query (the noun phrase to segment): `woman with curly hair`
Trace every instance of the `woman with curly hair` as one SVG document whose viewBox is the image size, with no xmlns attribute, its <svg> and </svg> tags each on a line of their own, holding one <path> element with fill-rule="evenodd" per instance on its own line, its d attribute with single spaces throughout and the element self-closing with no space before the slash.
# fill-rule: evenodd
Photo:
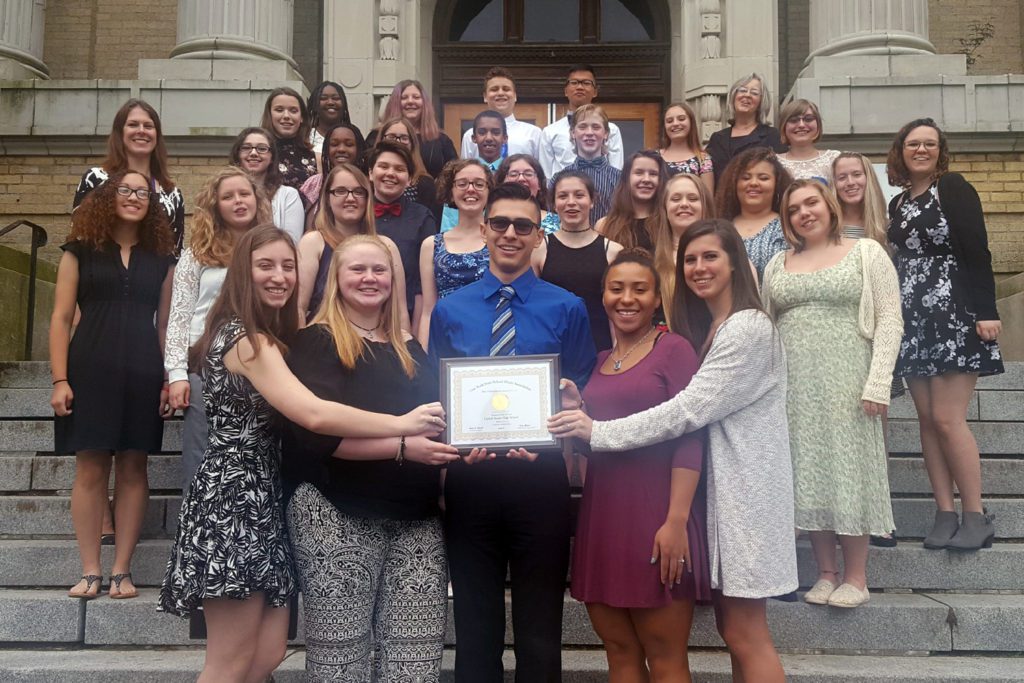
<svg viewBox="0 0 1024 683">
<path fill-rule="evenodd" d="M 111 131 L 107 141 L 107 155 L 100 166 L 91 168 L 83 174 L 73 199 L 73 207 L 77 208 L 89 193 L 107 181 L 110 175 L 131 169 L 150 179 L 150 191 L 156 194 L 155 203 L 164 210 L 173 233 L 174 254 L 179 255 L 183 245 L 185 210 L 183 195 L 168 175 L 168 158 L 160 118 L 155 109 L 143 100 L 131 98 L 115 114 Z"/>
<path fill-rule="evenodd" d="M 145 175 L 128 170 L 111 174 L 106 182 L 90 193 L 73 214 L 71 231 L 59 264 L 49 342 L 53 389 L 50 402 L 55 412 L 55 452 L 76 454 L 76 474 L 72 490 L 71 511 L 82 564 L 82 580 L 69 591 L 69 596 L 88 599 L 98 596 L 102 581 L 100 538 L 112 458 L 116 467 L 115 556 L 110 579 L 111 598 L 131 598 L 139 595 L 131 579 L 131 562 L 148 502 L 147 453 L 161 450 L 164 417 L 169 415 L 161 365 L 162 340 L 166 330 L 173 269 L 173 233 Z M 73 340 L 71 331 L 76 307 L 82 312 Z"/>
<path fill-rule="evenodd" d="M 422 293 L 422 307 L 417 337 L 424 350 L 428 345 L 430 318 L 437 301 L 464 286 L 480 279 L 488 268 L 489 254 L 482 231 L 484 224 L 484 212 L 490 190 L 494 185 L 492 174 L 485 163 L 476 158 L 452 161 L 445 167 L 439 179 L 438 198 L 448 206 L 457 210 L 457 223 L 447 231 L 425 238 L 421 244 L 419 262 Z"/>
<path fill-rule="evenodd" d="M 418 146 L 426 170 L 433 178 L 437 179 L 448 162 L 459 158 L 453 142 L 439 126 L 433 105 L 421 82 L 408 79 L 397 83 L 393 89 L 384 109 L 382 120 L 387 120 L 404 117 L 413 125 L 418 142 Z M 374 131 L 368 144 L 372 146 L 377 139 Z"/>
<path fill-rule="evenodd" d="M 513 182 L 527 187 L 540 206 L 541 210 L 541 218 L 540 227 L 545 234 L 550 234 L 559 229 L 559 218 L 555 210 L 548 211 L 547 191 L 548 185 L 546 176 L 542 166 L 538 159 L 528 154 L 512 154 L 503 159 L 494 173 L 494 186 L 500 185 L 506 182 Z"/>
<path fill-rule="evenodd" d="M 595 230 L 625 248 L 640 247 L 651 253 L 656 253 L 656 238 L 655 227 L 663 220 L 664 206 L 663 196 L 665 186 L 670 175 L 667 165 L 657 151 L 644 150 L 635 153 L 626 160 L 619 180 L 612 195 L 611 207 L 607 215 L 596 222 Z"/>
<path fill-rule="evenodd" d="M 229 158 L 231 165 L 241 168 L 250 174 L 270 200 L 274 224 L 289 234 L 296 243 L 300 240 L 304 231 L 305 218 L 302 200 L 298 190 L 283 184 L 277 161 L 277 149 L 269 132 L 259 127 L 249 127 L 239 133 L 230 151 Z"/>
<path fill-rule="evenodd" d="M 744 243 L 749 259 L 755 267 L 759 281 L 767 264 L 775 254 L 788 248 L 782 229 L 780 214 L 781 198 L 791 181 L 789 174 L 778 159 L 774 151 L 766 147 L 755 147 L 740 154 L 726 168 L 717 185 L 716 201 L 718 216 L 733 222 Z"/>
<path fill-rule="evenodd" d="M 280 87 L 271 91 L 266 101 L 260 127 L 273 133 L 277 152 L 279 169 L 284 184 L 299 190 L 305 181 L 317 172 L 317 160 L 309 140 L 310 132 L 310 121 L 305 102 L 296 90 L 286 87 Z"/>
<path fill-rule="evenodd" d="M 959 173 L 949 173 L 949 152 L 946 137 L 932 119 L 916 119 L 901 128 L 888 154 L 887 167 L 889 183 L 906 190 L 890 202 L 888 237 L 894 251 L 901 287 L 904 333 L 894 374 L 906 378 L 918 415 L 923 456 L 937 505 L 933 528 L 924 540 L 924 548 L 968 551 L 990 545 L 995 534 L 992 518 L 983 508 L 979 449 L 964 417 L 978 377 L 1005 371 L 996 339 L 1002 330 L 995 300 L 995 287 L 983 211 L 977 192 Z M 954 505 L 954 484 L 959 494 L 963 515 L 958 521 Z"/>
<path fill-rule="evenodd" d="M 259 186 L 243 169 L 228 166 L 209 179 L 197 196 L 189 246 L 185 249 L 175 270 L 170 313 L 167 328 L 164 363 L 170 385 L 170 403 L 172 408 L 184 410 L 184 425 L 182 437 L 182 452 L 183 488 L 187 488 L 206 448 L 207 428 L 203 402 L 202 384 L 198 374 L 189 371 L 188 352 L 202 334 L 208 313 L 221 288 L 235 244 L 252 227 L 271 220 L 271 206 Z"/>
</svg>

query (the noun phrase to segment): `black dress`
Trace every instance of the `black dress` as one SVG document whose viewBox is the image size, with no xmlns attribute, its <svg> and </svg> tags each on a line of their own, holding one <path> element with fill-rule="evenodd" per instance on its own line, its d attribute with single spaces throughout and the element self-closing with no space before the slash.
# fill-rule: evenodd
<svg viewBox="0 0 1024 683">
<path fill-rule="evenodd" d="M 603 294 L 602 279 L 607 266 L 608 239 L 601 235 L 584 247 L 574 248 L 564 245 L 555 233 L 547 237 L 547 254 L 539 277 L 580 297 L 586 306 L 592 336 L 598 352 L 610 349 L 612 345 L 609 321 L 603 305 Z"/>
<path fill-rule="evenodd" d="M 420 247 L 424 239 L 437 233 L 437 226 L 433 216 L 428 209 L 421 204 L 409 200 L 404 196 L 399 200 L 402 206 L 401 215 L 397 216 L 387 213 L 376 219 L 376 229 L 379 234 L 394 240 L 401 259 L 405 277 L 407 305 L 411 319 L 416 296 L 422 294 L 419 266 Z"/>
<path fill-rule="evenodd" d="M 283 184 L 299 190 L 308 178 L 317 173 L 316 159 L 314 151 L 301 142 L 298 137 L 287 139 L 276 139 L 279 169 Z"/>
<path fill-rule="evenodd" d="M 98 250 L 79 242 L 70 242 L 61 247 L 78 258 L 79 279 L 77 297 L 81 318 L 68 349 L 68 380 L 74 396 L 71 415 L 55 418 L 55 452 L 70 453 L 83 450 L 140 450 L 148 453 L 161 450 L 163 421 L 159 414 L 159 399 L 163 378 L 162 354 L 154 321 L 165 277 L 173 261 L 170 256 L 161 256 L 137 246 L 132 248 L 128 268 L 124 267 L 117 244 L 109 245 Z"/>
</svg>

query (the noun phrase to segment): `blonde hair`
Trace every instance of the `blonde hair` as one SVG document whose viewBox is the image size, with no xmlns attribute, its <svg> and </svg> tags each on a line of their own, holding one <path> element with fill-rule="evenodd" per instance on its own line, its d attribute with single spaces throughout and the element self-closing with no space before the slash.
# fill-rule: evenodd
<svg viewBox="0 0 1024 683">
<path fill-rule="evenodd" d="M 270 203 L 264 192 L 248 173 L 237 167 L 226 167 L 216 172 L 206 183 L 196 196 L 196 204 L 189 241 L 189 246 L 196 261 L 205 266 L 226 267 L 230 261 L 235 243 L 234 235 L 225 223 L 218 209 L 219 193 L 222 182 L 230 178 L 241 177 L 249 182 L 257 202 L 256 213 L 249 228 L 272 221 L 272 212 Z"/>
<path fill-rule="evenodd" d="M 367 244 L 375 246 L 384 252 L 394 284 L 395 265 L 390 250 L 380 238 L 374 235 L 357 235 L 346 238 L 335 250 L 331 260 L 321 305 L 310 324 L 324 324 L 332 336 L 339 359 L 344 367 L 351 370 L 369 348 L 346 316 L 343 299 L 338 289 L 338 272 L 345 254 L 352 248 L 361 244 Z M 416 374 L 416 363 L 408 350 L 401 325 L 400 306 L 405 306 L 404 301 L 395 306 L 394 290 L 384 303 L 381 318 L 383 334 L 394 350 L 406 375 L 411 378 Z"/>
<path fill-rule="evenodd" d="M 654 229 L 655 241 L 654 266 L 660 277 L 662 305 L 667 321 L 671 327 L 672 300 L 675 286 L 676 265 L 675 241 L 666 206 Z M 702 211 L 697 220 L 715 218 L 715 207 L 713 197 L 697 174 L 682 173 L 671 177 L 665 185 L 664 191 L 663 204 L 667 205 L 672 186 L 681 179 L 689 180 L 695 187 L 701 201 Z"/>
<path fill-rule="evenodd" d="M 573 125 L 570 134 L 574 150 L 577 150 L 577 144 L 574 133 L 575 125 L 580 121 L 588 117 L 597 117 L 603 126 L 605 133 L 605 140 L 602 146 L 601 154 L 607 154 L 608 150 L 608 143 L 610 131 L 610 121 L 608 115 L 600 105 L 591 103 L 582 105 L 573 112 Z"/>
<path fill-rule="evenodd" d="M 792 194 L 798 190 L 806 188 L 810 188 L 817 191 L 827 206 L 831 215 L 829 239 L 835 243 L 839 243 L 842 238 L 840 222 L 841 212 L 838 201 L 832 189 L 816 179 L 799 179 L 792 182 L 787 188 L 782 197 L 780 208 L 783 235 L 788 243 L 793 247 L 795 254 L 803 251 L 806 247 L 806 240 L 795 232 L 789 212 L 789 205 Z"/>
<path fill-rule="evenodd" d="M 376 236 L 375 219 L 372 198 L 373 194 L 369 180 L 363 172 L 355 166 L 349 163 L 342 163 L 333 167 L 324 180 L 320 190 L 319 207 L 314 222 L 314 227 L 321 235 L 327 245 L 335 250 L 343 238 L 337 234 L 336 220 L 328 198 L 335 177 L 342 172 L 347 172 L 353 177 L 358 185 L 367 192 L 366 206 L 362 223 L 361 234 Z"/>
<path fill-rule="evenodd" d="M 889 251 L 889 244 L 887 238 L 887 212 L 883 192 L 870 160 L 864 155 L 853 152 L 843 152 L 837 156 L 832 165 L 833 179 L 835 178 L 835 170 L 839 161 L 843 159 L 854 159 L 859 161 L 866 178 L 866 183 L 863 202 L 863 216 L 865 236 L 876 241 Z M 837 192 L 841 211 L 844 205 Z"/>
</svg>

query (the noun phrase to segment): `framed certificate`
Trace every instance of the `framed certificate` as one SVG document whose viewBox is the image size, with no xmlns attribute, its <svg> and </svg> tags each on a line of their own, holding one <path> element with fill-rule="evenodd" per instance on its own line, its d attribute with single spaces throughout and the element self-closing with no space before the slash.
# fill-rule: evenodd
<svg viewBox="0 0 1024 683">
<path fill-rule="evenodd" d="M 558 354 L 522 356 L 447 358 L 440 360 L 440 390 L 447 423 L 444 441 L 460 449 L 483 447 L 496 451 L 523 447 L 529 450 L 558 447 L 560 442 L 547 430 L 547 419 L 560 410 L 559 378 L 560 374 Z"/>
</svg>

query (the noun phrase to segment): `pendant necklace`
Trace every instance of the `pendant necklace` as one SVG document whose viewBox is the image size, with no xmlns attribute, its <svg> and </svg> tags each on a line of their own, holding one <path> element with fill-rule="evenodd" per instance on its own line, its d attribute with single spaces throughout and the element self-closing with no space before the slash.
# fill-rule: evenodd
<svg viewBox="0 0 1024 683">
<path fill-rule="evenodd" d="M 374 340 L 374 335 L 375 331 L 379 329 L 382 324 L 382 320 L 378 322 L 376 326 L 371 328 L 367 328 L 357 324 L 350 320 L 349 321 L 351 324 L 364 332 L 368 334 L 368 339 L 372 341 Z"/>
<path fill-rule="evenodd" d="M 647 340 L 656 329 L 654 326 L 647 333 L 617 360 L 613 360 L 613 370 L 617 372 L 621 370 L 622 364 L 633 351 Z"/>
</svg>

